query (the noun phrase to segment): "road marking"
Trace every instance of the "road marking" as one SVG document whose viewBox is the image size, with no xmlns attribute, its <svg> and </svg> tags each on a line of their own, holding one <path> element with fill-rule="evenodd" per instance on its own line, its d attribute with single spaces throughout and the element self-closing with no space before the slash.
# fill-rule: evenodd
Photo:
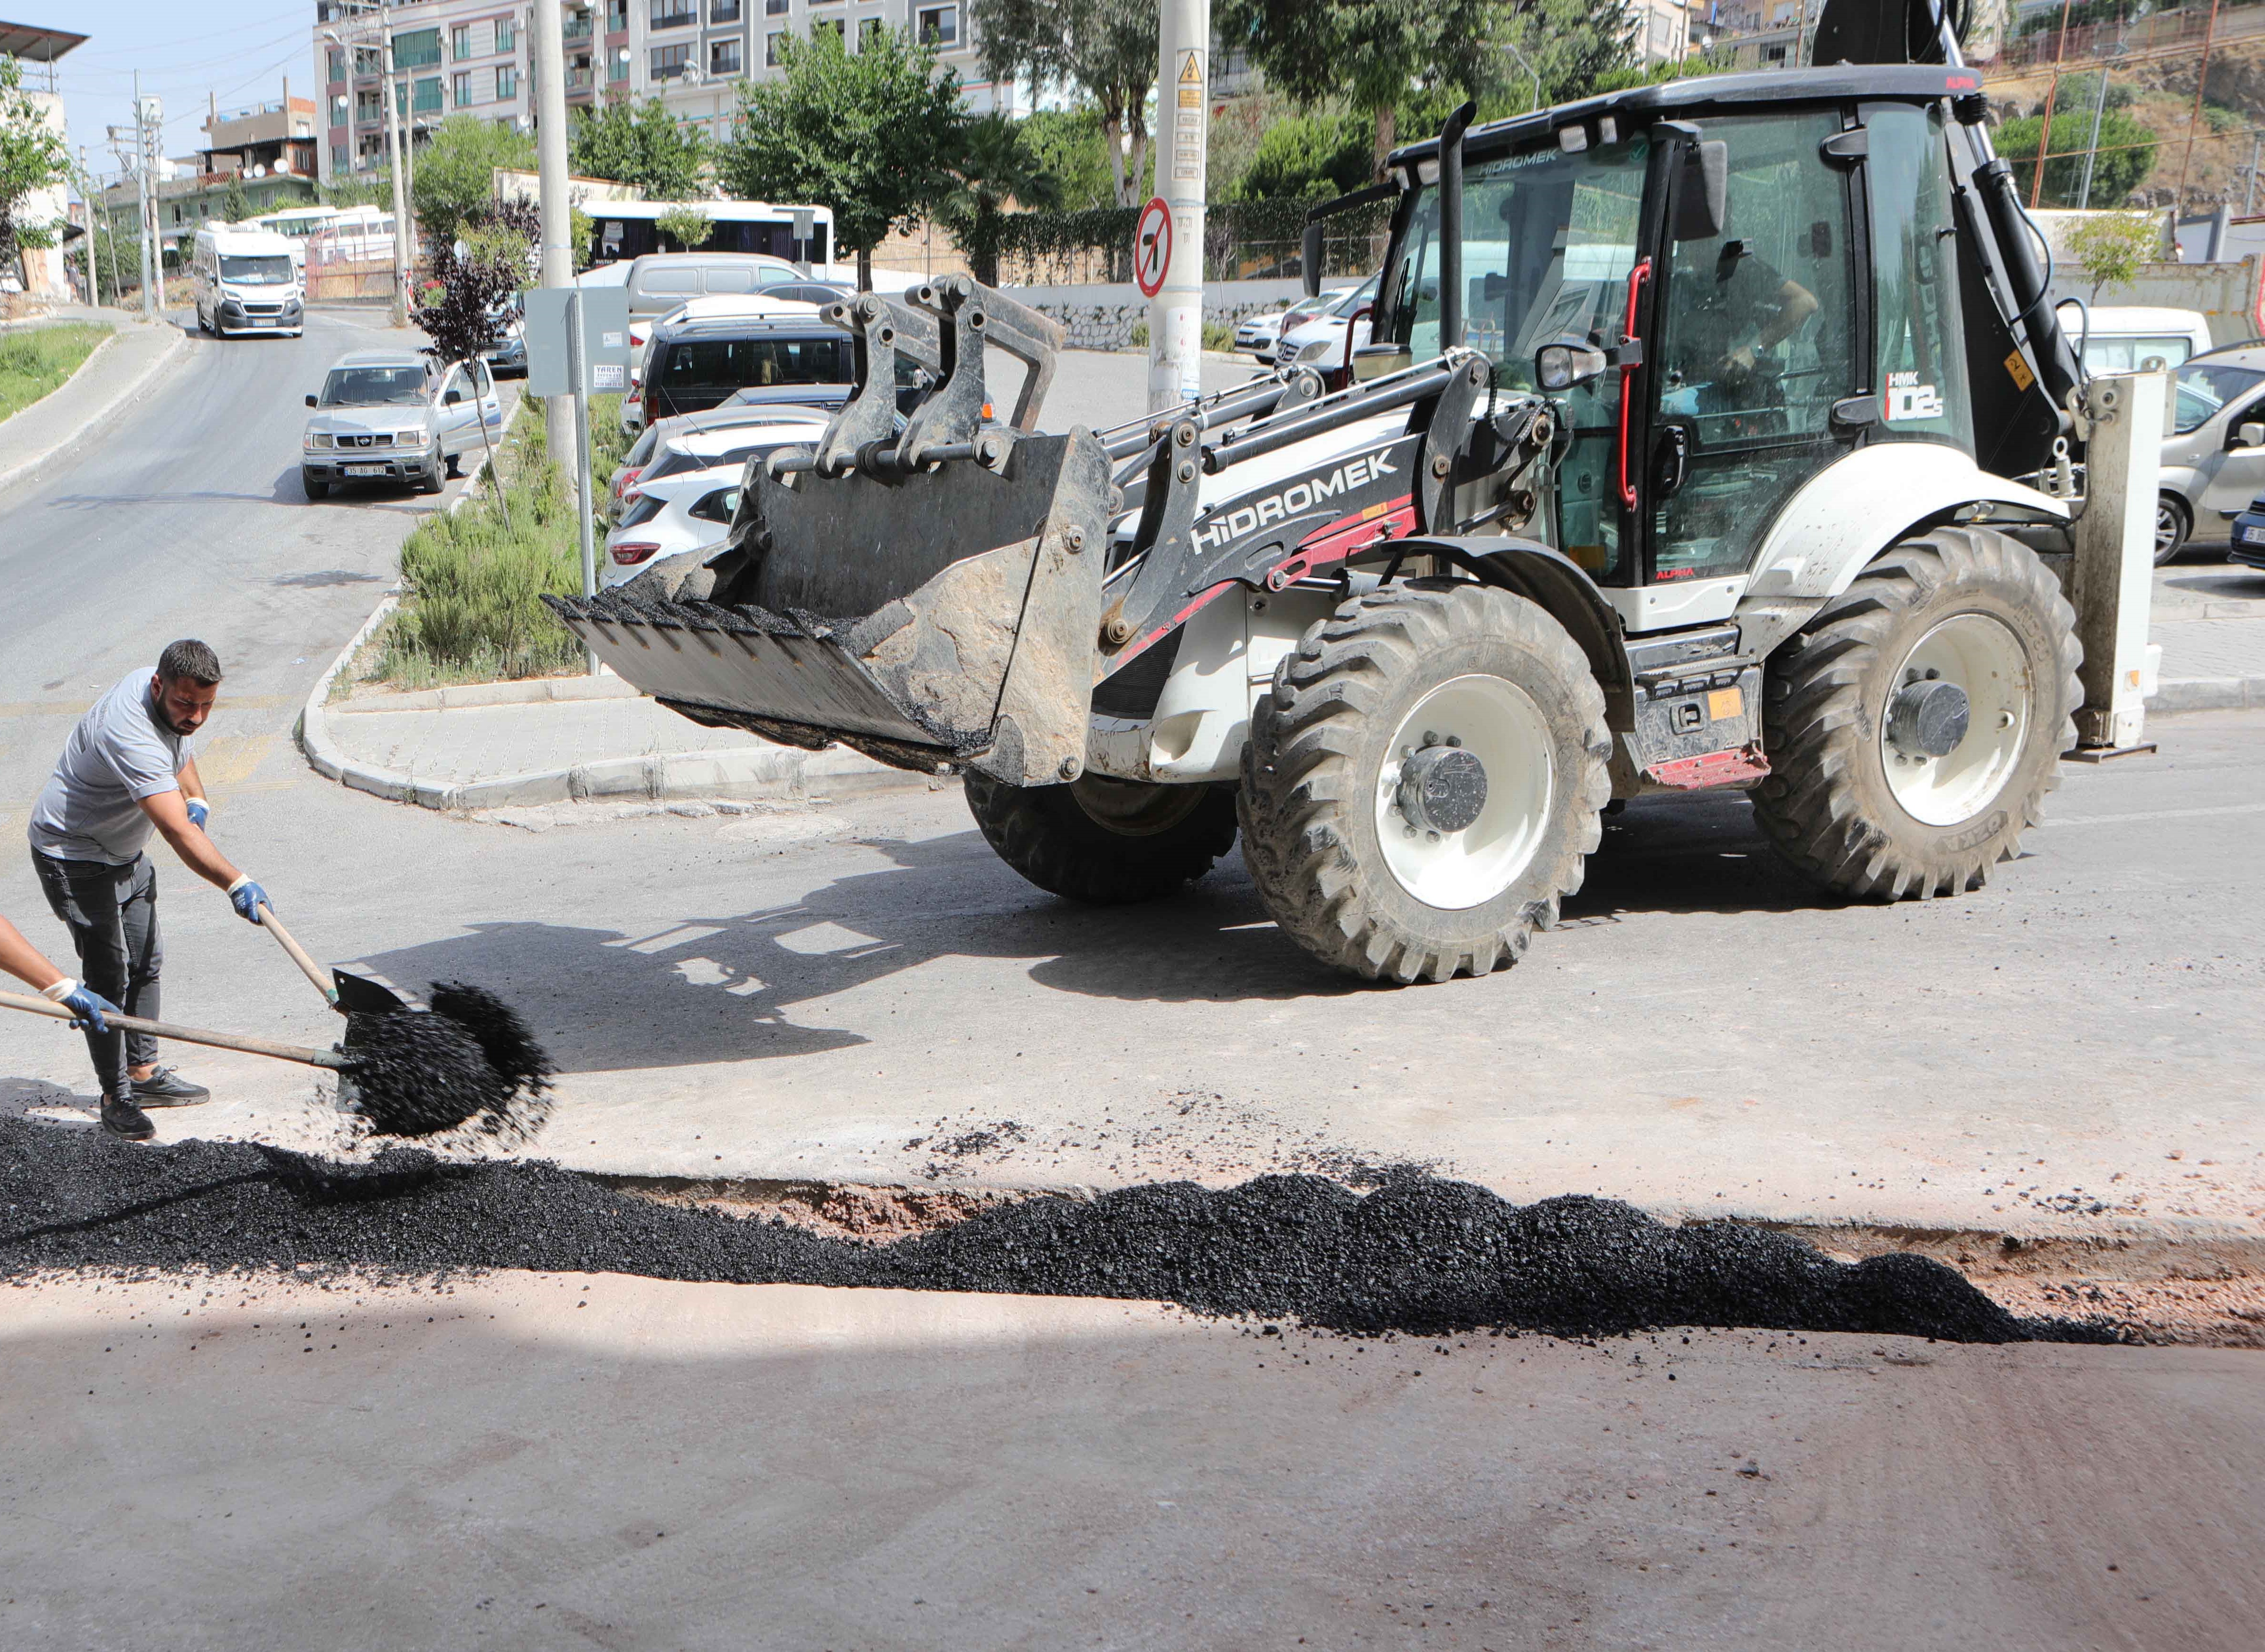
<svg viewBox="0 0 2265 1652">
<path fill-rule="evenodd" d="M 2047 817 L 2046 826 L 2079 826 L 2129 823 L 2228 816 L 2265 812 L 2265 802 L 2241 804 L 2091 816 Z"/>
<path fill-rule="evenodd" d="M 241 789 L 275 746 L 277 736 L 270 733 L 223 735 L 214 738 L 199 758 L 199 771 L 208 783 L 216 788 Z"/>
</svg>

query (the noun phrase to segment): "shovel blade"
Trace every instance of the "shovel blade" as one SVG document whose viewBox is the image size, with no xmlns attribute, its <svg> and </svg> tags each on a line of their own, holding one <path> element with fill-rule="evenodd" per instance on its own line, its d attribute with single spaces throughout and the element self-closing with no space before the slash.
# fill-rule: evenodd
<svg viewBox="0 0 2265 1652">
<path fill-rule="evenodd" d="M 410 1008 L 413 1007 L 380 977 L 334 966 L 332 972 L 337 1008 L 343 1014 L 387 1015 Z"/>
</svg>

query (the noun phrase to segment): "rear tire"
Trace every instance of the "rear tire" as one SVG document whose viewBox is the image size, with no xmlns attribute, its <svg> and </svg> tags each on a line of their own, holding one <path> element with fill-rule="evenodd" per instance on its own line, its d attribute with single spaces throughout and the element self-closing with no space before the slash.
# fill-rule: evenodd
<svg viewBox="0 0 2265 1652">
<path fill-rule="evenodd" d="M 1207 785 L 1149 785 L 1089 775 L 1067 784 L 1021 789 L 971 770 L 963 779 L 968 804 L 987 841 L 1004 862 L 1029 882 L 1055 895 L 1092 905 L 1125 905 L 1170 895 L 1205 874 L 1233 846 L 1236 829 L 1234 802 L 1225 790 Z"/>
<path fill-rule="evenodd" d="M 2052 574 L 2027 546 L 1992 529 L 1943 528 L 1894 548 L 1868 567 L 1772 659 L 1765 698 L 1765 740 L 1773 772 L 1752 795 L 1756 816 L 1781 855 L 1810 880 L 1853 897 L 1883 900 L 1930 897 L 1982 887 L 1992 866 L 2015 855 L 2023 830 L 2041 820 L 2044 797 L 2058 784 L 2058 755 L 2074 743 L 2073 711 L 2081 702 L 2073 613 Z M 1933 672 L 1963 689 L 1970 709 L 1955 745 L 1937 757 L 1905 751 L 1890 724 L 1895 702 L 1913 677 Z"/>
<path fill-rule="evenodd" d="M 2183 548 L 2192 530 L 2192 513 L 2182 497 L 2163 492 L 2159 497 L 2155 531 L 2154 565 L 2160 566 L 2171 562 Z"/>
<path fill-rule="evenodd" d="M 1583 880 L 1585 857 L 1599 847 L 1611 746 L 1603 695 L 1584 654 L 1555 618 L 1530 600 L 1475 583 L 1423 582 L 1393 586 L 1348 601 L 1307 632 L 1254 714 L 1239 801 L 1246 863 L 1282 930 L 1322 961 L 1366 979 L 1444 980 L 1460 973 L 1482 975 L 1514 962 Z M 1409 753 L 1458 746 L 1480 758 L 1484 799 L 1460 828 L 1414 825 L 1404 804 Z"/>
</svg>

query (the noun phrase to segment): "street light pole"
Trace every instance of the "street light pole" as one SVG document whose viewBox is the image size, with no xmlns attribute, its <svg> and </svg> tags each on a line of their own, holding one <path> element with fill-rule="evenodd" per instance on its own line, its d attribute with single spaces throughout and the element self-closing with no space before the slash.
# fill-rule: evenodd
<svg viewBox="0 0 2265 1652">
<path fill-rule="evenodd" d="M 1541 77 L 1523 52 L 1505 40 L 1503 45 L 1504 50 L 1513 57 L 1532 79 L 1533 86 L 1533 98 L 1529 105 L 1529 113 L 1539 108 L 1541 101 Z"/>
</svg>

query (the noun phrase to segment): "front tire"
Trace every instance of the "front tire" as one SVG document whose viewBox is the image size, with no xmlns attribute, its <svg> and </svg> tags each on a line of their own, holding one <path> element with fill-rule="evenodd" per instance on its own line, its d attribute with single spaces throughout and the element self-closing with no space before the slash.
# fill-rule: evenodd
<svg viewBox="0 0 2265 1652">
<path fill-rule="evenodd" d="M 315 501 L 324 499 L 329 491 L 330 485 L 327 480 L 317 477 L 302 470 L 302 489 L 310 501 Z"/>
<path fill-rule="evenodd" d="M 2057 757 L 2074 743 L 2073 711 L 2081 702 L 2073 614 L 2053 575 L 2026 545 L 1990 529 L 1943 528 L 1896 547 L 1871 565 L 1773 658 L 1765 696 L 1765 739 L 1773 772 L 1752 795 L 1756 816 L 1781 856 L 1812 882 L 1852 897 L 1884 900 L 1930 897 L 1981 887 L 1993 865 L 2017 854 L 2022 831 L 2041 820 L 2044 797 L 2058 784 Z M 1929 696 L 1952 699 L 1955 716 L 1928 710 Z"/>
<path fill-rule="evenodd" d="M 2154 564 L 2159 567 L 2172 561 L 2183 548 L 2192 530 L 2191 511 L 2183 499 L 2174 494 L 2164 493 L 2159 495 L 2155 528 Z"/>
<path fill-rule="evenodd" d="M 1585 857 L 1599 846 L 1611 746 L 1603 695 L 1585 656 L 1555 619 L 1530 600 L 1472 582 L 1399 584 L 1350 600 L 1307 632 L 1253 716 L 1239 801 L 1246 863 L 1282 931 L 1324 963 L 1368 979 L 1444 980 L 1463 972 L 1479 976 L 1514 962 L 1583 880 Z"/>
<path fill-rule="evenodd" d="M 1235 832 L 1234 805 L 1224 790 L 1206 785 L 1151 785 L 1089 775 L 1067 784 L 1021 789 L 972 770 L 963 777 L 967 801 L 984 837 L 1004 862 L 1029 882 L 1055 895 L 1091 905 L 1123 905 L 1168 896 L 1205 875 L 1233 846 Z"/>
</svg>

